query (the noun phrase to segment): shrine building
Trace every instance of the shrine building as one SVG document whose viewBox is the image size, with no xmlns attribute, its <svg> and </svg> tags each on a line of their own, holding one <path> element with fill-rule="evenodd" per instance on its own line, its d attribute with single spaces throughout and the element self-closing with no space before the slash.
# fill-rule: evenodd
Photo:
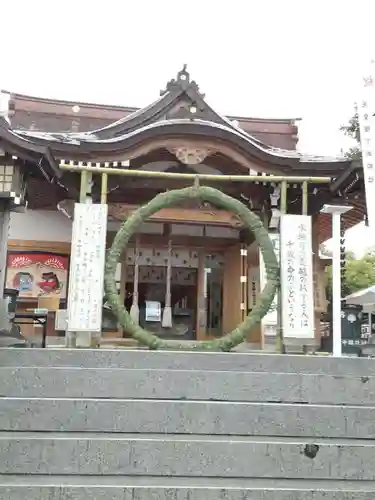
<svg viewBox="0 0 375 500">
<path fill-rule="evenodd" d="M 152 172 L 162 172 L 219 176 L 261 176 L 253 182 L 203 180 L 203 184 L 214 186 L 247 206 L 260 217 L 277 245 L 280 214 L 283 210 L 279 184 L 271 181 L 274 176 L 289 178 L 285 208 L 287 214 L 311 215 L 313 258 L 315 336 L 319 342 L 321 314 L 326 310 L 324 273 L 318 250 L 320 244 L 331 237 L 331 218 L 319 211 L 325 203 L 349 204 L 354 208 L 342 217 L 345 230 L 362 221 L 366 211 L 361 167 L 342 157 L 332 158 L 303 154 L 298 151 L 298 118 L 268 119 L 226 116 L 211 107 L 197 84 L 184 67 L 166 86 L 154 102 L 142 109 L 39 98 L 2 91 L 8 102 L 8 111 L 0 120 L 0 194 L 3 210 L 10 209 L 10 223 L 3 226 L 2 245 L 6 241 L 7 253 L 2 256 L 7 272 L 2 278 L 7 288 L 19 288 L 18 309 L 22 310 L 38 306 L 43 298 L 54 297 L 55 308 L 66 308 L 69 279 L 69 264 L 74 203 L 84 198 L 99 204 L 103 193 L 100 176 L 91 172 L 87 192 L 82 193 L 80 166 Z M 178 207 L 162 209 L 141 226 L 121 260 L 117 275 L 119 293 L 129 311 L 137 300 L 139 323 L 161 337 L 182 340 L 201 340 L 218 337 L 234 329 L 256 302 L 265 281 L 258 245 L 236 216 L 208 203 L 186 203 Z M 182 178 L 146 177 L 141 175 L 133 176 L 109 175 L 104 195 L 108 205 L 107 246 L 111 243 L 120 225 L 137 207 L 146 203 L 159 193 L 191 185 L 192 181 Z M 248 343 L 262 347 L 266 342 L 265 337 L 275 335 L 276 325 L 271 312 L 248 335 Z M 171 323 L 167 328 L 162 325 L 159 310 L 147 310 L 146 303 L 159 303 L 161 310 L 165 307 L 168 262 L 171 268 L 170 283 Z M 303 183 L 292 180 L 301 177 L 330 178 L 329 182 Z M 105 336 L 127 337 L 127 333 L 114 325 Z M 48 335 L 56 335 L 52 319 L 48 327 Z M 148 316 L 156 314 L 156 321 L 148 322 Z M 30 326 L 25 327 L 25 335 L 30 334 Z"/>
</svg>

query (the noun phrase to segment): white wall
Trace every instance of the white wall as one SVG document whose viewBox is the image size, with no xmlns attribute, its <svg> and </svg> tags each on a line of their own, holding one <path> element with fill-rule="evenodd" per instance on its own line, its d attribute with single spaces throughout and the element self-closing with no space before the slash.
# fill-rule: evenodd
<svg viewBox="0 0 375 500">
<path fill-rule="evenodd" d="M 24 213 L 20 213 L 12 212 L 10 218 L 9 239 L 32 240 L 40 241 L 63 242 L 71 242 L 72 222 L 68 218 L 59 212 L 38 210 L 28 210 Z"/>
</svg>

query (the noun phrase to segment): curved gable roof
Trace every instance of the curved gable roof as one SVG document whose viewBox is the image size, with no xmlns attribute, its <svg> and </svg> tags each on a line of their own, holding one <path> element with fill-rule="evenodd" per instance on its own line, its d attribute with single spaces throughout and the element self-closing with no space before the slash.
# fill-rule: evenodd
<svg viewBox="0 0 375 500">
<path fill-rule="evenodd" d="M 336 176 L 349 164 L 345 159 L 303 155 L 294 150 L 290 150 L 268 146 L 245 131 L 236 123 L 214 111 L 206 102 L 195 81 L 191 80 L 185 65 L 175 79 L 170 80 L 158 99 L 146 108 L 134 111 L 110 124 L 92 131 L 57 133 L 17 130 L 12 130 L 8 123 L 1 132 L 4 141 L 6 135 L 9 142 L 27 150 L 33 151 L 46 157 L 51 154 L 61 158 L 77 155 L 78 157 L 121 153 L 125 155 L 146 140 L 165 138 L 186 137 L 226 142 L 244 154 L 275 166 L 286 173 L 307 172 L 315 170 L 320 174 Z M 281 125 L 292 124 L 293 120 L 279 120 Z"/>
<path fill-rule="evenodd" d="M 99 139 L 109 139 L 114 137 L 123 136 L 137 129 L 157 122 L 165 119 L 194 117 L 215 123 L 221 124 L 234 129 L 239 128 L 227 118 L 219 114 L 210 107 L 205 100 L 205 95 L 200 92 L 198 84 L 190 78 L 190 74 L 187 70 L 187 65 L 184 65 L 181 71 L 178 72 L 177 78 L 169 81 L 166 86 L 166 89 L 161 91 L 158 99 L 148 106 L 132 113 L 107 126 L 91 131 L 90 134 L 94 135 Z M 194 113 L 190 112 L 194 107 Z M 180 109 L 177 108 L 181 105 Z"/>
<path fill-rule="evenodd" d="M 1 92 L 9 95 L 9 115 L 13 129 L 43 132 L 63 132 L 67 134 L 77 131 L 95 133 L 101 138 L 109 138 L 115 135 L 121 136 L 133 130 L 164 119 L 181 118 L 191 117 L 189 110 L 192 104 L 196 109 L 195 117 L 236 128 L 240 127 L 246 133 L 268 145 L 294 150 L 298 141 L 297 118 L 272 119 L 241 117 L 224 117 L 213 110 L 207 103 L 196 82 L 192 81 L 185 65 L 175 79 L 170 80 L 158 99 L 145 108 L 140 109 L 124 106 L 99 104 L 43 98 L 4 91 Z"/>
<path fill-rule="evenodd" d="M 217 144 L 219 149 L 219 145 L 225 143 L 246 157 L 265 162 L 286 174 L 297 175 L 310 174 L 312 170 L 316 171 L 316 175 L 327 175 L 337 177 L 350 163 L 342 157 L 332 158 L 300 154 L 296 151 L 283 150 L 265 145 L 250 136 L 238 128 L 199 119 L 171 119 L 149 124 L 121 135 L 108 138 L 100 138 L 95 134 L 89 133 L 51 134 L 47 133 L 12 131 L 8 128 L 7 137 L 11 139 L 21 147 L 32 150 L 51 151 L 54 156 L 62 158 L 87 157 L 119 155 L 130 156 L 135 149 L 145 143 L 145 141 L 151 142 L 160 139 L 196 139 Z"/>
<path fill-rule="evenodd" d="M 21 135 L 12 130 L 8 122 L 4 117 L 0 115 L 0 147 L 3 147 L 6 151 L 10 149 L 12 153 L 23 159 L 35 161 L 39 169 L 46 178 L 51 181 L 55 178 L 60 178 L 62 174 L 47 143 L 39 143 L 32 138 L 29 138 Z"/>
</svg>

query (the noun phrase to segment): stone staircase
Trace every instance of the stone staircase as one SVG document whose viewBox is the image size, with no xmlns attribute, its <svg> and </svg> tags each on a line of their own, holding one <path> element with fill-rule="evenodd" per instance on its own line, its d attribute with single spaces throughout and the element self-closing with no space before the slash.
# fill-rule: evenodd
<svg viewBox="0 0 375 500">
<path fill-rule="evenodd" d="M 0 349 L 0 500 L 15 500 L 369 500 L 375 499 L 375 359 L 290 356 L 240 353 L 227 354 L 106 350 L 28 349 Z"/>
</svg>

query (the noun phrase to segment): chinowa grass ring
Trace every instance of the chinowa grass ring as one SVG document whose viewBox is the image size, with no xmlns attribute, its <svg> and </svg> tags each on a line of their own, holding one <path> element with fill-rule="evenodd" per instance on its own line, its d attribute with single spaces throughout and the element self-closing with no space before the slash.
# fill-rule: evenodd
<svg viewBox="0 0 375 500">
<path fill-rule="evenodd" d="M 214 188 L 197 184 L 190 187 L 160 193 L 145 205 L 138 208 L 122 225 L 116 235 L 112 245 L 107 254 L 104 279 L 106 297 L 120 325 L 139 343 L 152 349 L 186 349 L 186 345 L 169 342 L 160 338 L 133 322 L 129 314 L 121 301 L 117 290 L 115 277 L 116 267 L 122 253 L 128 246 L 130 239 L 148 218 L 162 209 L 175 206 L 182 202 L 190 200 L 199 200 L 209 202 L 215 206 L 229 211 L 238 217 L 246 228 L 252 232 L 261 250 L 267 275 L 267 283 L 256 304 L 242 323 L 229 333 L 221 337 L 208 341 L 198 342 L 188 346 L 188 349 L 229 351 L 244 341 L 246 337 L 255 325 L 259 323 L 270 308 L 279 285 L 279 267 L 272 243 L 268 233 L 259 217 L 248 209 L 244 204 Z"/>
</svg>

